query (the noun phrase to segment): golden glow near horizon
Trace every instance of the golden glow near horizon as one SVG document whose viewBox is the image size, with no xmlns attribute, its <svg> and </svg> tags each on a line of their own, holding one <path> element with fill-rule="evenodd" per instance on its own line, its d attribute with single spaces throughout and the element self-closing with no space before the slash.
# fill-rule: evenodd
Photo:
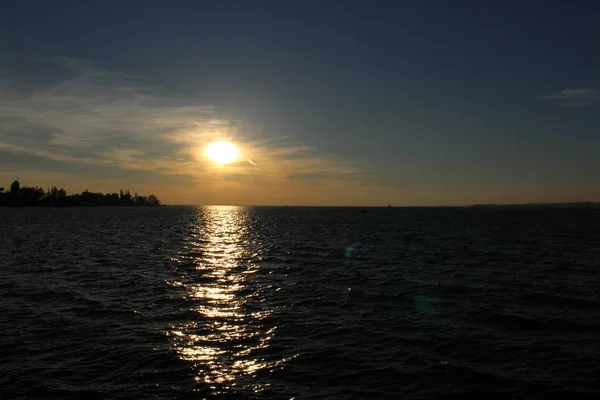
<svg viewBox="0 0 600 400">
<path fill-rule="evenodd" d="M 206 148 L 205 152 L 208 158 L 216 163 L 221 164 L 227 164 L 232 162 L 236 160 L 239 153 L 239 149 L 233 144 L 229 142 L 222 141 L 220 142 L 214 142 L 209 144 Z"/>
</svg>

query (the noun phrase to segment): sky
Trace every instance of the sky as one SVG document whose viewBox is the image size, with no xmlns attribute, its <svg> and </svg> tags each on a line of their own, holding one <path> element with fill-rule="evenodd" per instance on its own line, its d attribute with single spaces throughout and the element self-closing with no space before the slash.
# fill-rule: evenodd
<svg viewBox="0 0 600 400">
<path fill-rule="evenodd" d="M 0 187 L 8 187 L 17 176 L 23 186 L 62 186 L 69 192 L 116 192 L 122 189 L 157 195 L 165 204 L 331 205 L 453 205 L 569 201 L 600 201 L 600 23 L 600 3 L 593 1 L 373 1 L 283 0 L 271 1 L 5 0 L 0 18 Z M 239 158 L 231 164 L 218 165 L 206 158 L 204 148 L 213 141 L 229 141 L 239 146 Z"/>
</svg>

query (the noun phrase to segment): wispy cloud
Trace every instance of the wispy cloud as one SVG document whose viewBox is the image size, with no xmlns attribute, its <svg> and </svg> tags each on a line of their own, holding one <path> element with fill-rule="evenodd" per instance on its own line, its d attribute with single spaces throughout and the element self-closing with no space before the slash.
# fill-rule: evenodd
<svg viewBox="0 0 600 400">
<path fill-rule="evenodd" d="M 570 107 L 579 107 L 591 105 L 600 99 L 600 96 L 597 90 L 588 88 L 581 88 L 577 89 L 566 89 L 556 92 L 544 97 L 544 99 L 550 101 L 556 105 Z"/>
<path fill-rule="evenodd" d="M 224 117 L 223 110 L 209 104 L 196 104 L 191 97 L 175 96 L 150 85 L 142 78 L 113 73 L 83 61 L 69 58 L 55 58 L 35 62 L 44 79 L 33 84 L 24 76 L 15 71 L 0 78 L 0 87 L 12 88 L 0 94 L 0 150 L 24 154 L 67 163 L 114 167 L 129 170 L 153 171 L 165 175 L 179 175 L 192 178 L 209 178 L 222 175 L 225 167 L 228 174 L 239 176 L 251 175 L 266 180 L 280 180 L 290 176 L 301 177 L 327 176 L 333 179 L 354 176 L 358 171 L 350 164 L 332 155 L 324 154 L 312 147 L 293 142 L 287 136 L 262 137 L 238 121 Z M 203 147 L 212 140 L 232 140 L 240 145 L 242 162 L 220 168 L 204 159 Z M 210 174 L 218 169 L 221 174 Z"/>
</svg>

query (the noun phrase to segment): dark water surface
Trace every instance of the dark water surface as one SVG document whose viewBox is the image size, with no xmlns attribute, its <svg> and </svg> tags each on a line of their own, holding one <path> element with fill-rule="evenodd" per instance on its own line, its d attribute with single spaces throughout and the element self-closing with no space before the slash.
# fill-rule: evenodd
<svg viewBox="0 0 600 400">
<path fill-rule="evenodd" d="M 237 399 L 413 399 L 482 397 L 504 399 L 595 398 L 600 394 L 600 218 L 598 210 L 372 209 L 366 214 L 352 208 L 318 208 L 168 207 L 164 208 L 0 209 L 0 398 L 147 399 L 229 398 Z"/>
</svg>

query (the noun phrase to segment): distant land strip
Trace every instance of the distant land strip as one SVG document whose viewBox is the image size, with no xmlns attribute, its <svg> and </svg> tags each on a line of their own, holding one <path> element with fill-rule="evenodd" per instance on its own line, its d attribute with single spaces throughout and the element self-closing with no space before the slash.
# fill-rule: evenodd
<svg viewBox="0 0 600 400">
<path fill-rule="evenodd" d="M 122 190 L 118 193 L 97 193 L 91 192 L 86 189 L 83 193 L 67 195 L 66 190 L 54 186 L 45 190 L 40 187 L 21 187 L 17 180 L 12 183 L 9 192 L 0 187 L 0 206 L 27 207 L 65 207 L 98 206 L 161 206 L 160 200 L 155 195 L 143 196 L 136 193 L 132 195 L 128 190 Z"/>
<path fill-rule="evenodd" d="M 600 208 L 600 202 L 564 202 L 560 203 L 535 203 L 513 204 L 475 204 L 470 207 L 477 208 Z"/>
</svg>

